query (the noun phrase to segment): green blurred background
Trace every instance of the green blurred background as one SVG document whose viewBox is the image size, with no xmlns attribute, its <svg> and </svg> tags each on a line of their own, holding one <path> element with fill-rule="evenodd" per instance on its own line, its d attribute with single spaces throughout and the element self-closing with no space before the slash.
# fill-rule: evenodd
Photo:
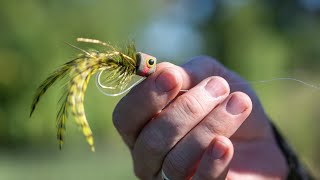
<svg viewBox="0 0 320 180">
<path fill-rule="evenodd" d="M 58 144 L 56 140 L 55 118 L 57 108 L 56 103 L 61 92 L 61 86 L 57 85 L 45 95 L 31 120 L 28 115 L 32 98 L 37 87 L 46 76 L 57 67 L 77 55 L 77 51 L 64 44 L 68 42 L 84 48 L 91 48 L 88 44 L 80 45 L 75 42 L 76 37 L 94 38 L 122 45 L 129 39 L 134 39 L 139 50 L 152 54 L 162 60 L 178 64 L 182 64 L 192 57 L 201 54 L 207 54 L 217 58 L 228 67 L 237 72 L 249 81 L 272 79 L 278 77 L 294 77 L 319 86 L 320 48 L 320 0 L 264 0 L 260 1 L 250 0 L 191 0 L 161 1 L 139 0 L 135 1 L 113 0 L 68 0 L 35 0 L 17 1 L 1 0 L 0 6 L 0 179 L 134 179 L 130 155 L 117 133 L 112 124 L 111 115 L 114 107 L 121 97 L 106 97 L 97 90 L 93 82 L 90 83 L 86 96 L 85 107 L 96 141 L 96 153 L 91 153 L 83 137 L 72 121 L 68 122 L 66 141 L 62 151 L 58 151 Z M 320 117 L 320 91 L 289 81 L 280 81 L 253 85 L 267 111 L 299 155 L 301 159 L 313 173 L 319 177 L 320 167 L 320 156 L 318 152 L 320 133 L 318 129 Z"/>
</svg>

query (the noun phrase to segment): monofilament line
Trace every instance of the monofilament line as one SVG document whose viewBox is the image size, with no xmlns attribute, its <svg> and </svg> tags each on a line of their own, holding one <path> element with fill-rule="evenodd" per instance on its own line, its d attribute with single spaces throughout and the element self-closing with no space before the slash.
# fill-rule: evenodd
<svg viewBox="0 0 320 180">
<path fill-rule="evenodd" d="M 311 88 L 316 90 L 319 91 L 320 91 L 320 86 L 317 86 L 313 84 L 309 83 L 306 82 L 298 79 L 287 77 L 283 77 L 285 78 L 275 78 L 266 80 L 252 81 L 245 82 L 233 83 L 228 84 L 231 85 L 246 85 L 251 84 L 249 85 L 258 84 L 262 84 L 271 82 L 276 81 L 282 81 L 286 80 L 293 81 L 297 82 Z M 186 92 L 189 90 L 180 90 L 180 92 Z"/>
<path fill-rule="evenodd" d="M 315 89 L 319 91 L 320 89 L 320 87 L 310 83 L 308 83 L 304 81 L 298 79 L 286 77 L 282 78 L 275 78 L 267 80 L 252 81 L 239 83 L 230 83 L 230 85 L 234 85 L 249 84 L 260 84 L 267 83 L 275 81 L 281 81 L 285 80 L 294 81 L 304 85 L 313 89 Z"/>
</svg>

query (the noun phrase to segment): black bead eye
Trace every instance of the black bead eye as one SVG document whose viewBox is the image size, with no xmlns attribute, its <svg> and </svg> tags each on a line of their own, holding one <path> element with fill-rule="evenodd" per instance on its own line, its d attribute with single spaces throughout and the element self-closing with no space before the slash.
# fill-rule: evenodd
<svg viewBox="0 0 320 180">
<path fill-rule="evenodd" d="M 149 59 L 149 64 L 152 65 L 154 64 L 154 60 L 153 59 Z"/>
<path fill-rule="evenodd" d="M 150 68 L 155 64 L 155 60 L 153 59 L 149 59 L 147 62 L 147 66 Z"/>
</svg>

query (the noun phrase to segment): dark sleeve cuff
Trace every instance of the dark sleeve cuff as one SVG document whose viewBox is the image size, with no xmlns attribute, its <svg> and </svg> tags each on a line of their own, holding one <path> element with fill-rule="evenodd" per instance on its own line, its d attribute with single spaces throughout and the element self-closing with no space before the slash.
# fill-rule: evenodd
<svg viewBox="0 0 320 180">
<path fill-rule="evenodd" d="M 274 136 L 278 145 L 286 159 L 288 166 L 289 170 L 287 178 L 289 180 L 310 180 L 314 179 L 311 175 L 302 165 L 299 161 L 295 153 L 284 139 L 273 123 L 271 121 L 271 125 L 273 132 Z"/>
</svg>

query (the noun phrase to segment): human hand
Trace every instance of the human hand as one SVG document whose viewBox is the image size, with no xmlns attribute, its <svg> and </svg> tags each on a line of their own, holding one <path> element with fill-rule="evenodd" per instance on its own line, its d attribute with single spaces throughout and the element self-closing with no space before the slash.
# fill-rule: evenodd
<svg viewBox="0 0 320 180">
<path fill-rule="evenodd" d="M 118 104 L 113 114 L 113 122 L 123 139 L 130 149 L 133 161 L 135 174 L 142 179 L 161 179 L 161 171 L 165 172 L 166 176 L 173 179 L 210 179 L 284 179 L 287 174 L 287 167 L 285 159 L 277 145 L 273 136 L 268 119 L 258 99 L 251 88 L 236 74 L 228 70 L 216 61 L 208 57 L 196 57 L 181 67 L 168 63 L 161 63 L 157 65 L 157 71 L 130 91 Z M 182 94 L 180 90 L 189 90 Z"/>
</svg>

